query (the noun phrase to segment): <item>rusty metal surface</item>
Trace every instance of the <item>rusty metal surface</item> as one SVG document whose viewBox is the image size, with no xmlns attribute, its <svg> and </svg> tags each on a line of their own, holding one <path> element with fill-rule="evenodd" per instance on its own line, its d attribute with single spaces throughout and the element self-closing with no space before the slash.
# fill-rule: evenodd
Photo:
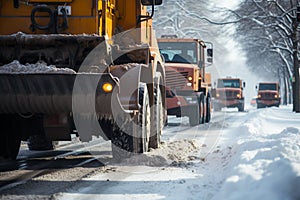
<svg viewBox="0 0 300 200">
<path fill-rule="evenodd" d="M 116 86 L 116 83 L 110 74 L 101 74 L 101 81 L 98 74 L 23 74 L 0 74 L 0 113 L 37 113 L 50 114 L 62 112 L 72 112 L 72 98 L 76 98 L 81 100 L 77 107 L 79 107 L 80 112 L 91 112 L 86 110 L 87 106 L 92 101 L 97 100 L 95 108 L 96 112 L 109 113 L 110 111 L 111 94 L 104 93 L 101 89 L 103 82 L 109 82 Z M 76 94 L 73 93 L 74 85 L 76 77 L 81 81 L 79 88 L 76 89 Z M 95 87 L 95 81 L 97 85 Z"/>
</svg>

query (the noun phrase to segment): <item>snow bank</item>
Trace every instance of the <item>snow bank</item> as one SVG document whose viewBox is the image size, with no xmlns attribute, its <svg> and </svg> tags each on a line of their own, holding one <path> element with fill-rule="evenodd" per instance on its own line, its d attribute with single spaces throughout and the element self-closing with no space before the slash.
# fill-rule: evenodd
<svg viewBox="0 0 300 200">
<path fill-rule="evenodd" d="M 25 65 L 20 64 L 19 61 L 16 60 L 8 64 L 4 65 L 0 67 L 0 74 L 6 74 L 17 73 L 15 74 L 22 73 L 61 73 L 74 74 L 77 73 L 73 70 L 68 68 L 57 68 L 57 67 L 53 65 L 49 65 L 49 66 L 44 62 L 42 61 L 38 62 L 35 64 L 28 64 L 28 63 Z"/>
<path fill-rule="evenodd" d="M 234 158 L 229 165 L 230 170 L 219 193 L 212 198 L 216 200 L 223 199 L 233 200 L 248 199 L 265 199 L 280 200 L 284 199 L 289 200 L 296 199 L 300 199 L 300 146 L 299 115 L 279 109 L 272 108 L 254 112 L 250 120 L 246 122 L 240 127 L 236 129 L 236 132 L 241 133 L 242 137 L 238 137 L 236 151 Z M 295 125 L 295 127 L 284 127 L 287 125 Z M 288 124 L 288 119 L 292 119 Z"/>
</svg>

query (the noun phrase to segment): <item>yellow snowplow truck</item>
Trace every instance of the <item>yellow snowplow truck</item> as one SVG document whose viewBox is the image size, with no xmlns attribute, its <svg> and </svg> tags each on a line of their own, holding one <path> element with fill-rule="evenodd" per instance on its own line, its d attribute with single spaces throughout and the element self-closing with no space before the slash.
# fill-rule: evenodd
<svg viewBox="0 0 300 200">
<path fill-rule="evenodd" d="M 18 154 L 21 141 L 28 141 L 29 149 L 36 150 L 53 149 L 53 141 L 71 140 L 71 134 L 76 134 L 83 142 L 92 140 L 93 136 L 101 136 L 107 140 L 111 140 L 113 157 L 118 160 L 136 153 L 143 153 L 150 148 L 157 148 L 160 143 L 160 137 L 166 116 L 164 109 L 165 105 L 165 74 L 160 55 L 152 28 L 152 20 L 155 5 L 161 5 L 163 0 L 0 0 L 0 131 L 0 157 L 7 159 L 15 159 Z"/>
</svg>

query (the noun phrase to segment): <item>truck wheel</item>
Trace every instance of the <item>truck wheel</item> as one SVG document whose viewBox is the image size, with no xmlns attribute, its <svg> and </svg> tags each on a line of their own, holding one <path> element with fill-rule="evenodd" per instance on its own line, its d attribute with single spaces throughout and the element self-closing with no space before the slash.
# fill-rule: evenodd
<svg viewBox="0 0 300 200">
<path fill-rule="evenodd" d="M 28 128 L 28 130 L 30 135 L 28 139 L 28 143 L 27 143 L 29 150 L 41 151 L 48 150 L 53 150 L 54 148 L 52 141 L 47 140 L 46 137 L 44 130 L 43 123 L 43 116 L 37 115 L 38 116 L 34 116 L 28 119 L 26 119 L 26 125 L 30 126 Z"/>
<path fill-rule="evenodd" d="M 148 91 L 145 83 L 139 87 L 139 99 L 140 109 L 135 119 L 129 119 L 125 120 L 123 127 L 115 127 L 113 133 L 111 140 L 112 144 L 112 152 L 114 160 L 119 162 L 133 155 L 133 153 L 142 153 L 148 151 L 148 147 L 150 130 L 150 109 Z"/>
<path fill-rule="evenodd" d="M 206 118 L 205 122 L 207 123 L 210 122 L 211 118 L 211 99 L 210 95 L 208 95 L 206 101 L 207 99 L 206 107 L 207 105 L 206 112 Z"/>
<path fill-rule="evenodd" d="M 239 104 L 238 109 L 239 112 L 243 112 L 244 110 L 244 103 L 240 103 L 242 104 Z"/>
<path fill-rule="evenodd" d="M 162 131 L 164 124 L 164 111 L 162 99 L 162 95 L 161 90 L 159 85 L 157 85 L 155 89 L 155 104 L 153 110 L 153 117 L 152 128 L 153 132 L 152 133 L 149 140 L 149 148 L 158 148 L 160 144 L 160 139 L 162 132 Z"/>
<path fill-rule="evenodd" d="M 205 112 L 206 100 L 206 96 L 203 94 L 201 94 L 200 97 L 200 123 L 203 124 L 205 123 L 205 119 L 206 117 Z"/>
<path fill-rule="evenodd" d="M 19 116 L 15 115 L 0 115 L 1 132 L 0 149 L 0 157 L 5 159 L 14 160 L 15 160 L 18 154 L 20 146 L 21 140 L 21 121 Z"/>
<path fill-rule="evenodd" d="M 190 126 L 195 126 L 201 123 L 204 123 L 204 96 L 201 94 L 199 98 L 199 100 L 198 107 L 197 105 L 194 109 L 190 110 L 189 115 L 189 122 Z"/>
<path fill-rule="evenodd" d="M 33 135 L 29 137 L 27 145 L 28 145 L 29 150 L 37 151 L 54 150 L 54 143 L 51 141 L 49 141 L 47 140 L 45 135 Z"/>
<path fill-rule="evenodd" d="M 190 110 L 189 115 L 189 122 L 190 126 L 195 126 L 199 124 L 200 120 L 200 109 L 198 105 L 197 107 L 194 108 L 196 109 Z"/>
</svg>

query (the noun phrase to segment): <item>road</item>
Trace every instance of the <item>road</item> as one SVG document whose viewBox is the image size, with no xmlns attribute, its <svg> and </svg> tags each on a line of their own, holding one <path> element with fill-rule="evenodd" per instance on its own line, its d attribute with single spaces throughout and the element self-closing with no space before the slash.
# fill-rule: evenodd
<svg viewBox="0 0 300 200">
<path fill-rule="evenodd" d="M 175 167 L 188 167 L 191 162 L 205 161 L 207 155 L 212 152 L 218 149 L 217 142 L 222 139 L 222 135 L 231 129 L 236 128 L 247 119 L 248 111 L 240 113 L 233 109 L 220 112 L 215 112 L 210 123 L 192 127 L 189 126 L 187 118 L 179 118 L 169 117 L 169 125 L 164 128 L 161 147 L 142 155 L 135 156 L 121 163 L 114 163 L 111 154 L 110 142 L 107 142 L 101 139 L 96 139 L 89 143 L 81 143 L 75 137 L 72 143 L 60 143 L 55 151 L 36 152 L 28 151 L 25 144 L 23 144 L 19 155 L 17 161 L 1 162 L 0 167 L 0 199 L 65 199 L 74 198 L 74 196 L 68 196 L 67 190 L 80 190 L 80 188 L 90 188 L 89 185 L 98 184 L 98 182 L 91 181 L 87 181 L 89 177 L 93 177 L 99 175 L 106 180 L 113 179 L 113 183 L 118 185 L 118 182 L 132 176 L 135 176 L 137 171 L 141 174 L 149 174 L 149 171 L 159 171 Z M 85 199 L 86 196 L 75 195 L 81 199 Z M 104 187 L 101 191 L 108 189 Z"/>
</svg>

